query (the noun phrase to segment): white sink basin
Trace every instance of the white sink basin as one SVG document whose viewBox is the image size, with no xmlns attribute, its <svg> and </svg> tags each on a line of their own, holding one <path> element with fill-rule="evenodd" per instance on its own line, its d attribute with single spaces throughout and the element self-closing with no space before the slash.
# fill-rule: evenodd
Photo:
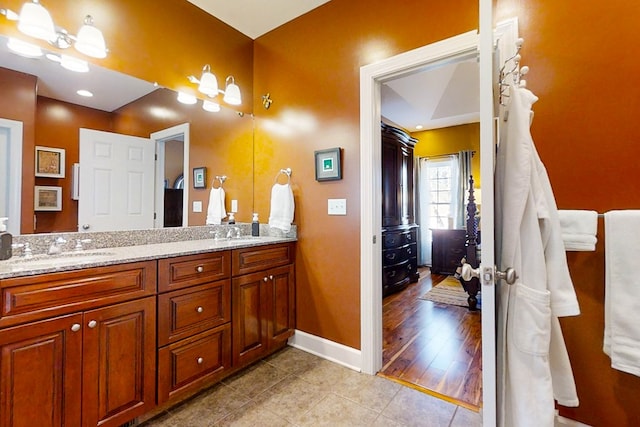
<svg viewBox="0 0 640 427">
<path fill-rule="evenodd" d="M 36 255 L 30 258 L 12 258 L 9 263 L 25 269 L 36 268 L 52 268 L 57 266 L 75 264 L 82 264 L 86 263 L 97 262 L 106 257 L 114 255 L 114 253 L 105 251 L 85 251 L 81 252 L 71 252 L 52 255 L 48 255 L 44 254 L 40 255 Z"/>
</svg>

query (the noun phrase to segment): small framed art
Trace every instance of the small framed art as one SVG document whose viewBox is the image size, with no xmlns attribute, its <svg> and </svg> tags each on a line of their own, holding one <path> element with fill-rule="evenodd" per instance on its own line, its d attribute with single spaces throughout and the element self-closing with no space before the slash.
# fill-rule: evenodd
<svg viewBox="0 0 640 427">
<path fill-rule="evenodd" d="M 61 178 L 65 178 L 65 150 L 60 148 L 55 148 L 40 146 L 35 146 L 35 176 L 38 177 Z"/>
<path fill-rule="evenodd" d="M 34 211 L 62 211 L 62 187 L 56 186 L 35 186 L 34 197 Z"/>
<path fill-rule="evenodd" d="M 341 160 L 341 150 L 340 146 L 335 148 L 315 151 L 315 179 L 319 181 L 338 180 L 342 179 Z"/>
<path fill-rule="evenodd" d="M 196 189 L 202 189 L 206 188 L 206 167 L 198 167 L 193 169 L 193 187 Z"/>
</svg>

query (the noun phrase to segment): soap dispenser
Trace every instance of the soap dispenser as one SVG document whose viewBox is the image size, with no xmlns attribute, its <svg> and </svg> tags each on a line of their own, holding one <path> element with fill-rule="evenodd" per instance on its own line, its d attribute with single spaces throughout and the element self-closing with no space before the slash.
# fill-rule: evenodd
<svg viewBox="0 0 640 427">
<path fill-rule="evenodd" d="M 236 223 L 234 213 L 230 211 L 228 219 L 228 224 L 231 225 L 232 225 Z"/>
<path fill-rule="evenodd" d="M 252 226 L 252 236 L 259 236 L 259 226 L 258 213 L 253 213 Z"/>
<path fill-rule="evenodd" d="M 7 230 L 6 221 L 9 219 L 5 217 L 0 219 L 0 260 L 9 260 L 12 256 L 12 235 L 5 230 Z"/>
</svg>

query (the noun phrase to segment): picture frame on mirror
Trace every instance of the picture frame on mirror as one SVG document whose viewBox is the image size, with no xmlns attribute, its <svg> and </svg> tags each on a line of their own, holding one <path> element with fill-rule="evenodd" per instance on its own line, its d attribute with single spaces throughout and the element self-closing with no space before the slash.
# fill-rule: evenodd
<svg viewBox="0 0 640 427">
<path fill-rule="evenodd" d="M 206 187 L 206 167 L 198 167 L 193 169 L 193 185 L 194 189 L 205 189 Z"/>
<path fill-rule="evenodd" d="M 65 178 L 65 149 L 41 146 L 35 146 L 35 177 L 61 178 Z"/>
<path fill-rule="evenodd" d="M 339 147 L 322 150 L 318 150 L 314 152 L 315 156 L 315 179 L 318 181 L 323 181 L 338 180 L 342 179 L 341 156 L 341 148 Z"/>
<path fill-rule="evenodd" d="M 56 186 L 35 186 L 34 195 L 34 211 L 62 211 L 62 187 Z"/>
</svg>

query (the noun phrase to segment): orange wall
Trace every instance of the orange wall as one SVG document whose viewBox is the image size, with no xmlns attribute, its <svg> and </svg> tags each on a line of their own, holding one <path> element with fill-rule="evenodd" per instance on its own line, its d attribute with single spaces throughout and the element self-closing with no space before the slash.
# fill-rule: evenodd
<svg viewBox="0 0 640 427">
<path fill-rule="evenodd" d="M 534 105 L 535 115 L 531 130 L 536 146 L 549 174 L 559 209 L 592 209 L 601 212 L 616 209 L 640 209 L 640 196 L 634 175 L 638 164 L 640 132 L 640 86 L 635 83 L 634 77 L 640 69 L 640 58 L 633 53 L 639 51 L 638 26 L 640 19 L 640 8 L 634 1 L 614 0 L 605 3 L 544 0 L 498 0 L 496 19 L 519 16 L 520 35 L 525 41 L 522 51 L 522 63 L 531 67 L 527 77 L 528 87 L 541 99 Z M 593 426 L 623 426 L 640 425 L 640 378 L 612 369 L 609 358 L 603 353 L 604 303 L 604 231 L 600 219 L 596 252 L 568 252 L 569 265 L 581 308 L 581 316 L 562 319 L 562 327 L 574 371 L 580 402 L 579 408 L 561 408 L 561 414 Z"/>
<path fill-rule="evenodd" d="M 476 0 L 434 1 L 414 1 L 409 8 L 394 2 L 379 0 L 367 1 L 334 0 L 256 40 L 254 47 L 254 112 L 256 116 L 255 203 L 262 218 L 268 217 L 270 192 L 275 174 L 280 168 L 291 167 L 299 238 L 296 269 L 297 291 L 297 329 L 355 348 L 360 348 L 360 249 L 359 70 L 361 66 L 477 27 L 478 9 Z M 343 180 L 315 182 L 314 151 L 334 147 L 343 147 Z M 327 202 L 328 198 L 347 198 L 347 216 L 327 216 Z M 274 101 L 267 111 L 261 105 L 260 96 L 269 92 Z"/>
<path fill-rule="evenodd" d="M 32 232 L 34 220 L 33 215 L 34 185 L 35 157 L 35 142 L 36 94 L 36 77 L 20 73 L 0 67 L 0 117 L 12 120 L 21 121 L 23 125 L 23 159 L 28 157 L 29 161 L 24 161 L 22 167 L 23 182 L 22 195 L 22 202 L 23 206 L 26 200 L 31 209 L 23 209 L 21 217 L 21 233 Z M 33 153 L 30 157 L 28 153 Z"/>
</svg>

